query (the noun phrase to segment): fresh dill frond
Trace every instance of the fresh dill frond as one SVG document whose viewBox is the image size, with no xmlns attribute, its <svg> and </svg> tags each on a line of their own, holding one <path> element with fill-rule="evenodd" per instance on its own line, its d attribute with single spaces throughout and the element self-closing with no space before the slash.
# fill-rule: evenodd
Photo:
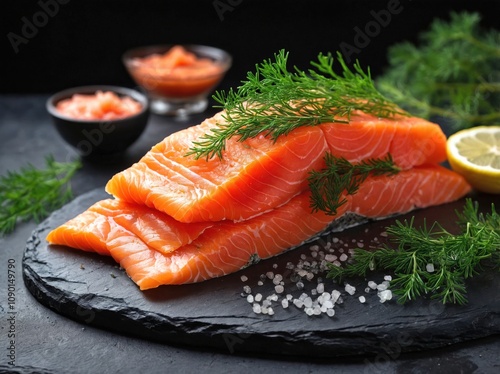
<svg viewBox="0 0 500 374">
<path fill-rule="evenodd" d="M 467 304 L 466 280 L 480 273 L 486 264 L 500 269 L 500 216 L 492 205 L 491 213 L 480 215 L 477 202 L 467 199 L 462 212 L 457 212 L 458 222 L 463 231 L 455 236 L 436 222 L 428 229 L 425 221 L 422 227 L 416 227 L 413 218 L 409 221 L 399 221 L 386 229 L 390 239 L 388 244 L 377 250 L 356 249 L 353 254 L 351 263 L 344 267 L 331 265 L 328 277 L 336 279 L 357 276 L 366 276 L 369 271 L 378 270 L 388 270 L 395 273 L 390 285 L 391 289 L 398 297 L 398 302 L 402 304 L 426 294 L 444 303 Z"/>
<path fill-rule="evenodd" d="M 383 159 L 372 159 L 364 160 L 354 165 L 344 158 L 336 157 L 329 153 L 324 156 L 325 162 L 325 167 L 321 170 L 312 170 L 308 178 L 309 186 L 311 193 L 311 207 L 313 212 L 322 211 L 330 215 L 335 215 L 338 208 L 347 202 L 346 195 L 353 195 L 358 192 L 359 187 L 366 179 L 370 175 L 393 175 L 401 171 L 394 163 L 390 153 Z"/>
<path fill-rule="evenodd" d="M 415 44 L 407 42 L 394 45 L 389 49 L 388 56 L 389 64 L 385 73 L 376 80 L 376 84 L 383 94 L 414 115 L 429 118 L 441 118 L 451 125 L 452 132 L 478 125 L 491 125 L 500 121 L 500 31 L 496 30 L 486 31 L 480 28 L 480 16 L 476 13 L 453 13 L 448 21 L 436 19 L 427 31 L 421 33 L 419 42 Z"/>
<path fill-rule="evenodd" d="M 345 63 L 341 54 L 337 53 L 336 61 L 332 54 L 319 54 L 317 61 L 312 61 L 310 70 L 302 71 L 295 67 L 292 71 L 288 67 L 288 53 L 282 50 L 274 56 L 274 60 L 268 59 L 256 65 L 256 71 L 247 73 L 247 79 L 235 90 L 222 91 L 214 93 L 214 98 L 217 103 L 216 107 L 223 109 L 223 122 L 195 142 L 188 155 L 193 155 L 197 158 L 205 157 L 209 159 L 216 157 L 223 158 L 226 142 L 229 138 L 236 137 L 241 141 L 263 135 L 275 141 L 279 137 L 288 134 L 295 129 L 302 126 L 313 126 L 327 122 L 348 123 L 352 112 L 358 110 L 380 117 L 388 118 L 397 115 L 406 115 L 406 113 L 379 93 L 375 87 L 369 71 L 365 72 L 357 60 L 351 70 Z M 335 61 L 339 66 L 342 72 L 337 74 L 334 69 Z"/>
<path fill-rule="evenodd" d="M 46 169 L 37 169 L 31 164 L 17 172 L 10 171 L 4 176 L 0 177 L 0 237 L 13 231 L 18 223 L 32 219 L 38 222 L 44 218 L 52 211 L 58 208 L 71 199 L 72 195 L 71 187 L 68 183 L 74 174 L 81 166 L 79 161 L 68 162 L 66 163 L 56 162 L 51 155 L 46 158 Z"/>
</svg>

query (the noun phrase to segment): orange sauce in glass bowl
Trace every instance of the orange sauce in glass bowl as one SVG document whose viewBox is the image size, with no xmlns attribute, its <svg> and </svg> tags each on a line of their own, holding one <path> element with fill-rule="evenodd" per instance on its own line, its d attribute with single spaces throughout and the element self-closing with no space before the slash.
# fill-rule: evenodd
<svg viewBox="0 0 500 374">
<path fill-rule="evenodd" d="M 116 93 L 109 91 L 96 91 L 96 94 L 75 94 L 69 98 L 59 101 L 56 106 L 56 110 L 61 114 L 67 117 L 84 120 L 113 120 L 128 117 L 136 114 L 140 112 L 142 108 L 141 104 L 129 97 L 119 97 Z"/>
<path fill-rule="evenodd" d="M 139 85 L 143 86 L 146 90 L 155 95 L 175 99 L 180 99 L 193 97 L 204 94 L 211 90 L 221 79 L 226 69 L 227 68 L 218 62 L 206 57 L 200 57 L 182 46 L 176 45 L 164 53 L 156 53 L 143 57 L 136 57 L 132 59 L 128 65 L 130 73 Z"/>
</svg>

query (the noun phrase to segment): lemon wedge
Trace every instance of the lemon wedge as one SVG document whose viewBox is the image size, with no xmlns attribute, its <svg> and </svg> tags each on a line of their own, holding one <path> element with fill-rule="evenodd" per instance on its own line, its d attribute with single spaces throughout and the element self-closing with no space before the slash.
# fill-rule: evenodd
<svg viewBox="0 0 500 374">
<path fill-rule="evenodd" d="M 489 193 L 500 193 L 500 126 L 480 126 L 460 131 L 450 136 L 447 142 L 447 154 L 449 163 L 453 170 L 460 174 L 477 190 Z"/>
</svg>

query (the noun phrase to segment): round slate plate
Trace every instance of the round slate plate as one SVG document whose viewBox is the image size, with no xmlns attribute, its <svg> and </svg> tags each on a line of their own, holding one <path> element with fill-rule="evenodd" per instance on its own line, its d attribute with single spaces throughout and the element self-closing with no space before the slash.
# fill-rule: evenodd
<svg viewBox="0 0 500 374">
<path fill-rule="evenodd" d="M 365 293 L 368 279 L 358 279 L 350 283 L 358 289 L 353 296 L 346 293 L 343 286 L 324 278 L 325 291 L 339 290 L 342 294 L 343 303 L 335 306 L 336 316 L 309 316 L 293 305 L 284 309 L 280 302 L 284 294 L 289 293 L 297 297 L 306 290 L 309 294 L 324 274 L 318 274 L 310 281 L 304 280 L 305 289 L 299 289 L 291 279 L 287 263 L 297 264 L 302 256 L 308 261 L 315 261 L 309 246 L 316 244 L 323 246 L 328 238 L 335 237 L 352 246 L 362 242 L 366 246 L 395 219 L 371 222 L 339 233 L 331 234 L 275 258 L 264 261 L 231 275 L 196 284 L 177 286 L 165 286 L 142 293 L 112 259 L 60 246 L 49 246 L 45 240 L 46 233 L 82 212 L 95 202 L 108 197 L 101 188 L 83 195 L 53 214 L 35 229 L 27 244 L 23 261 L 23 275 L 26 286 L 41 303 L 63 315 L 83 323 L 160 342 L 221 350 L 230 352 L 327 357 L 369 354 L 394 356 L 406 351 L 424 350 L 500 333 L 500 300 L 497 295 L 500 285 L 498 274 L 488 271 L 467 283 L 469 302 L 466 306 L 445 306 L 437 301 L 424 299 L 401 306 L 393 300 L 382 304 L 374 291 Z M 250 286 L 252 295 L 260 293 L 265 297 L 274 293 L 274 283 L 268 278 L 258 285 L 268 271 L 284 275 L 285 291 L 273 305 L 274 315 L 255 314 L 246 299 L 244 285 Z M 417 222 L 428 221 L 453 222 L 455 209 L 461 209 L 463 200 L 455 203 L 414 212 Z M 379 283 L 383 280 L 383 274 L 374 274 L 369 277 Z M 364 304 L 357 299 L 360 295 L 367 297 Z M 249 280 L 243 281 L 243 274 Z"/>
</svg>

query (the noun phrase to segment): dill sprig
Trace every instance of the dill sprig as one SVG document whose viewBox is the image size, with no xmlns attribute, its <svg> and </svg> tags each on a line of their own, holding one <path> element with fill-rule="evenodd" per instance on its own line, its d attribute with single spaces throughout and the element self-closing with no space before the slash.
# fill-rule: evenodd
<svg viewBox="0 0 500 374">
<path fill-rule="evenodd" d="M 347 202 L 346 195 L 353 195 L 358 192 L 359 187 L 366 179 L 370 175 L 393 175 L 401 171 L 394 163 L 391 155 L 389 153 L 384 159 L 372 159 L 364 160 L 354 165 L 344 158 L 335 157 L 328 152 L 324 157 L 325 161 L 325 168 L 311 171 L 308 180 L 311 193 L 311 206 L 313 213 L 320 210 L 330 215 L 335 215 L 338 208 Z"/>
<path fill-rule="evenodd" d="M 223 117 L 225 121 L 195 142 L 188 155 L 193 155 L 197 158 L 205 157 L 210 159 L 216 156 L 222 159 L 227 139 L 235 136 L 241 141 L 263 135 L 275 141 L 278 137 L 288 134 L 295 129 L 302 126 L 313 126 L 326 122 L 348 123 L 351 113 L 356 110 L 386 118 L 398 115 L 407 115 L 404 111 L 382 96 L 375 87 L 369 71 L 365 72 L 357 60 L 351 70 L 338 52 L 336 60 L 341 70 L 340 75 L 334 71 L 334 58 L 331 53 L 318 55 L 318 60 L 311 62 L 312 68 L 303 72 L 296 67 L 291 71 L 287 67 L 288 53 L 282 50 L 274 56 L 274 60 L 268 59 L 257 65 L 255 73 L 249 72 L 246 80 L 235 90 L 222 91 L 214 93 L 214 98 L 218 104 L 215 107 L 224 109 Z"/>
<path fill-rule="evenodd" d="M 415 115 L 427 118 L 442 117 L 450 124 L 452 132 L 478 125 L 491 125 L 500 121 L 500 31 L 495 30 L 487 31 L 481 29 L 479 13 L 452 13 L 449 21 L 436 19 L 427 31 L 421 33 L 419 43 L 413 44 L 406 42 L 392 46 L 388 53 L 389 64 L 386 72 L 376 80 L 377 87 L 389 98 Z"/>
<path fill-rule="evenodd" d="M 377 250 L 355 249 L 352 260 L 346 267 L 331 265 L 327 277 L 338 279 L 356 276 L 365 276 L 371 270 L 392 270 L 395 275 L 390 285 L 392 290 L 398 297 L 398 302 L 402 304 L 426 294 L 430 294 L 431 298 L 438 299 L 443 303 L 454 303 L 462 305 L 467 303 L 466 292 L 466 280 L 479 273 L 484 265 L 488 264 L 500 268 L 500 216 L 496 211 L 493 203 L 491 207 L 491 213 L 483 214 L 478 212 L 478 203 L 467 199 L 462 212 L 457 212 L 460 234 L 454 235 L 435 222 L 428 229 L 424 221 L 423 227 L 415 227 L 413 218 L 405 222 L 398 221 L 387 229 L 391 243 L 397 245 L 394 250 L 389 244 Z"/>
<path fill-rule="evenodd" d="M 37 223 L 44 218 L 52 211 L 58 208 L 71 199 L 72 195 L 71 187 L 68 183 L 74 174 L 81 166 L 80 162 L 76 161 L 65 163 L 56 162 L 51 155 L 46 158 L 46 169 L 37 169 L 31 164 L 17 172 L 10 171 L 4 176 L 0 177 L 0 237 L 13 231 L 18 222 L 27 221 L 33 218 Z"/>
</svg>

